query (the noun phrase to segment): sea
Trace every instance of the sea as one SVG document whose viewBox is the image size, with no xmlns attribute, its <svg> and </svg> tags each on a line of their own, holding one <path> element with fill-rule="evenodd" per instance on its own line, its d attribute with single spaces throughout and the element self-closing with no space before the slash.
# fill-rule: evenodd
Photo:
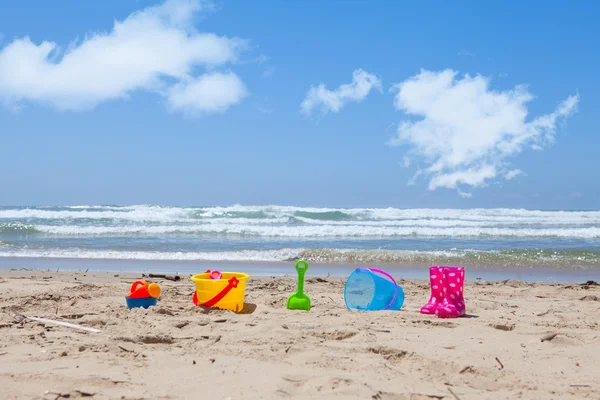
<svg viewBox="0 0 600 400">
<path fill-rule="evenodd" d="M 573 270 L 582 276 L 598 277 L 600 269 L 600 211 L 552 211 L 517 209 L 411 209 L 389 208 L 321 208 L 282 206 L 266 206 L 184 207 L 153 205 L 80 205 L 44 207 L 0 207 L 0 267 L 112 270 L 150 270 L 200 272 L 207 265 L 219 263 L 228 267 L 245 266 L 260 274 L 280 274 L 293 269 L 295 260 L 304 259 L 321 272 L 347 271 L 358 266 L 386 266 L 415 272 L 431 265 L 460 265 L 480 271 L 525 271 L 533 269 L 549 274 Z M 335 266 L 346 267 L 338 271 Z"/>
</svg>

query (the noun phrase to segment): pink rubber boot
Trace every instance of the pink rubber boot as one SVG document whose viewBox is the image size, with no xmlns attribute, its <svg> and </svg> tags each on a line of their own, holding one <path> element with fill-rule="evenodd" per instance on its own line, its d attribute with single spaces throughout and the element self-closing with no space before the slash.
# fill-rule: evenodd
<svg viewBox="0 0 600 400">
<path fill-rule="evenodd" d="M 443 303 L 444 297 L 444 292 L 443 267 L 433 266 L 435 267 L 430 267 L 430 274 L 431 296 L 428 302 L 421 308 L 420 312 L 423 314 L 435 314 L 439 304 Z"/>
<path fill-rule="evenodd" d="M 444 300 L 439 304 L 436 310 L 436 316 L 443 318 L 457 318 L 465 315 L 466 308 L 463 295 L 464 283 L 464 267 L 444 267 L 442 273 L 442 277 L 445 283 L 443 288 L 445 295 Z"/>
</svg>

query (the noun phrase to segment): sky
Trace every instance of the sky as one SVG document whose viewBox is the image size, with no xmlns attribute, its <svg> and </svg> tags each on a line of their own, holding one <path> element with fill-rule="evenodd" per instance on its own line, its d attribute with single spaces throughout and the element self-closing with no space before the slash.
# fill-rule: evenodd
<svg viewBox="0 0 600 400">
<path fill-rule="evenodd" d="M 105 0 L 101 2 L 21 0 L 1 2 L 0 11 L 0 205 L 162 204 L 167 205 L 288 205 L 326 207 L 427 207 L 450 208 L 495 207 L 539 209 L 599 209 L 600 200 L 600 138 L 596 128 L 600 103 L 599 54 L 600 30 L 594 20 L 600 9 L 597 2 L 539 1 L 522 2 L 341 0 L 297 1 Z"/>
</svg>

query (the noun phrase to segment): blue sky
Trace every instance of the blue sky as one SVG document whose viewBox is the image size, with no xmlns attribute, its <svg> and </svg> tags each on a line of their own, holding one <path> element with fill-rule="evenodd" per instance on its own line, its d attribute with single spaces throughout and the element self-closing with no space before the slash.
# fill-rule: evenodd
<svg viewBox="0 0 600 400">
<path fill-rule="evenodd" d="M 38 0 L 6 1 L 0 7 L 0 205 L 101 204 L 162 204 L 195 205 L 263 204 L 354 207 L 518 207 L 538 209 L 597 209 L 600 198 L 597 122 L 600 87 L 597 71 L 600 34 L 593 18 L 600 10 L 596 2 L 538 1 L 525 2 L 375 1 L 290 1 L 226 2 L 106 0 L 102 2 L 63 1 L 48 7 Z"/>
</svg>

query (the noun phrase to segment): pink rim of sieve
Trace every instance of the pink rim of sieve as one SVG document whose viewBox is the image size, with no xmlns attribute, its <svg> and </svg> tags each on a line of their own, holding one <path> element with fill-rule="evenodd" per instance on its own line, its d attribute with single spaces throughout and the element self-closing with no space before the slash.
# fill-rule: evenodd
<svg viewBox="0 0 600 400">
<path fill-rule="evenodd" d="M 398 286 L 396 280 L 388 273 L 382 270 L 371 268 L 360 268 L 360 267 L 356 269 L 365 269 L 370 271 L 374 273 L 379 273 L 391 279 L 394 284 L 396 289 L 393 297 L 391 301 L 383 310 L 387 310 L 388 308 L 392 306 L 396 299 L 398 291 Z"/>
<path fill-rule="evenodd" d="M 209 277 L 214 280 L 218 280 L 222 278 L 222 274 L 221 272 L 217 270 L 214 270 L 210 272 Z"/>
</svg>

